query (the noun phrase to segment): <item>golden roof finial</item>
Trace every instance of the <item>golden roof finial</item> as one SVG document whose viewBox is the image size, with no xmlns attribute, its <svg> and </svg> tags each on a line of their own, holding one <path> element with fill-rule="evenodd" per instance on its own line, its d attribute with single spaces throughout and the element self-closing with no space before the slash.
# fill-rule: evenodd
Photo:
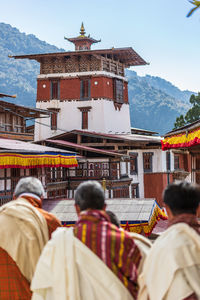
<svg viewBox="0 0 200 300">
<path fill-rule="evenodd" d="M 81 36 L 85 36 L 85 32 L 86 34 L 85 30 L 83 22 L 82 22 L 80 30 L 80 34 Z"/>
</svg>

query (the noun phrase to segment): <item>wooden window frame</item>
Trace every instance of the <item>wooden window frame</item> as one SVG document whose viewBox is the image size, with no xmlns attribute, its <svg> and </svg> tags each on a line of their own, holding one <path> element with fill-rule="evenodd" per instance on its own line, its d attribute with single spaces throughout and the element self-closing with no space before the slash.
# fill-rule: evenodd
<svg viewBox="0 0 200 300">
<path fill-rule="evenodd" d="M 176 170 L 180 169 L 180 158 L 178 154 L 174 154 L 174 170 Z"/>
<path fill-rule="evenodd" d="M 80 111 L 82 115 L 81 116 L 81 129 L 88 129 L 88 113 L 91 109 L 93 107 L 89 106 L 87 107 L 78 107 L 78 108 Z"/>
<path fill-rule="evenodd" d="M 30 168 L 29 174 L 30 176 L 38 178 L 38 169 L 40 168 Z"/>
<path fill-rule="evenodd" d="M 138 198 L 139 198 L 139 184 L 137 183 L 133 183 L 135 184 L 131 184 L 131 190 L 132 198 Z M 133 196 L 133 190 L 134 192 L 134 197 Z"/>
<path fill-rule="evenodd" d="M 113 198 L 119 198 L 117 199 L 124 198 L 130 198 L 130 194 L 129 187 L 127 184 L 127 186 L 123 186 L 115 187 L 112 188 L 113 194 Z"/>
<path fill-rule="evenodd" d="M 81 79 L 80 84 L 80 99 L 82 100 L 86 100 L 90 99 L 91 95 L 91 79 L 89 78 L 83 78 L 85 79 Z"/>
<path fill-rule="evenodd" d="M 74 169 L 76 170 L 75 175 L 77 177 L 90 177 L 99 178 L 103 179 L 104 178 L 108 179 L 109 177 L 110 168 L 109 167 L 109 161 L 94 161 L 92 162 L 82 162 Z"/>
<path fill-rule="evenodd" d="M 52 112 L 51 115 L 51 130 L 57 130 L 57 112 Z"/>
<path fill-rule="evenodd" d="M 113 80 L 113 93 L 115 102 L 120 103 L 118 104 L 123 104 L 124 102 L 124 84 L 123 80 L 115 78 Z"/>
<path fill-rule="evenodd" d="M 50 84 L 51 88 L 51 96 L 50 94 L 51 100 L 54 99 L 60 99 L 60 81 L 58 80 L 51 80 L 51 86 Z"/>
<path fill-rule="evenodd" d="M 88 129 L 88 111 L 82 111 L 82 129 Z"/>
<path fill-rule="evenodd" d="M 135 175 L 138 174 L 138 153 L 132 153 L 134 152 L 130 153 L 129 152 L 130 158 L 130 173 L 131 175 Z M 132 166 L 133 164 L 135 168 L 133 170 Z"/>
<path fill-rule="evenodd" d="M 51 130 L 57 130 L 58 116 L 58 112 L 61 110 L 57 108 L 49 108 L 47 109 L 51 112 L 50 117 L 50 124 Z"/>
<path fill-rule="evenodd" d="M 151 152 L 144 152 L 143 155 L 143 165 L 144 173 L 151 173 L 153 170 L 153 154 L 155 153 Z M 147 158 L 150 161 L 146 161 Z"/>
<path fill-rule="evenodd" d="M 169 171 L 171 170 L 171 155 L 170 151 L 167 151 L 166 154 L 166 170 Z"/>
</svg>

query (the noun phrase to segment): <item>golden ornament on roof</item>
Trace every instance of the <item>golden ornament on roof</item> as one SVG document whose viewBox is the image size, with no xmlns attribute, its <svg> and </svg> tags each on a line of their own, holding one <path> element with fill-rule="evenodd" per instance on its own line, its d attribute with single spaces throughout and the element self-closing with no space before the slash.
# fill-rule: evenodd
<svg viewBox="0 0 200 300">
<path fill-rule="evenodd" d="M 81 36 L 85 36 L 85 32 L 86 34 L 85 29 L 83 23 L 84 22 L 82 22 L 80 30 L 80 34 Z"/>
</svg>

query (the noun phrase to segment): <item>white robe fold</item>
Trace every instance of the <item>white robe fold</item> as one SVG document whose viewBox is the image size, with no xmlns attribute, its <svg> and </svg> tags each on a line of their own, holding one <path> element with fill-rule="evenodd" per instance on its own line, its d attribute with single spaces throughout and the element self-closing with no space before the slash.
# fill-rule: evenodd
<svg viewBox="0 0 200 300">
<path fill-rule="evenodd" d="M 59 228 L 53 233 L 53 237 L 46 245 L 38 262 L 31 286 L 33 293 L 32 300 L 104 300 L 133 300 L 133 298 L 128 290 L 110 269 L 85 245 L 73 235 L 73 229 Z"/>
<path fill-rule="evenodd" d="M 138 275 L 142 273 L 144 263 L 147 256 L 151 248 L 152 244 L 148 239 L 140 234 L 133 232 L 129 232 L 129 233 L 134 240 L 135 243 L 138 247 L 141 253 L 142 257 L 139 264 L 138 271 Z"/>
<path fill-rule="evenodd" d="M 31 282 L 35 269 L 38 260 L 40 256 L 42 250 L 44 246 L 48 240 L 48 229 L 46 220 L 36 208 L 23 198 L 17 198 L 19 199 L 10 202 L 4 205 L 0 209 L 0 247 L 4 249 L 17 264 L 21 272 L 29 282 Z M 10 239 L 7 237 L 10 236 Z"/>
<path fill-rule="evenodd" d="M 145 261 L 142 274 L 139 277 L 139 284 L 140 288 L 139 293 L 138 300 L 181 300 L 195 293 L 200 300 L 200 237 L 195 230 L 185 223 L 178 223 L 168 228 L 154 243 Z"/>
</svg>

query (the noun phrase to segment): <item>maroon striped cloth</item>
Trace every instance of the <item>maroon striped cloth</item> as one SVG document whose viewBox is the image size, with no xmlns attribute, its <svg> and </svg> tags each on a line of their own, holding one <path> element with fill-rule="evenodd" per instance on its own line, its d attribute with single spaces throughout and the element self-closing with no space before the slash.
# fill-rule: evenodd
<svg viewBox="0 0 200 300">
<path fill-rule="evenodd" d="M 114 225 L 110 223 L 109 217 L 104 211 L 100 210 L 87 210 L 82 212 L 79 216 L 78 220 L 74 228 L 74 235 L 92 250 L 113 272 L 122 282 L 128 289 L 135 299 L 137 296 L 138 291 L 137 274 L 137 270 L 141 257 L 140 251 L 129 234 L 125 231 L 118 228 Z"/>
</svg>

